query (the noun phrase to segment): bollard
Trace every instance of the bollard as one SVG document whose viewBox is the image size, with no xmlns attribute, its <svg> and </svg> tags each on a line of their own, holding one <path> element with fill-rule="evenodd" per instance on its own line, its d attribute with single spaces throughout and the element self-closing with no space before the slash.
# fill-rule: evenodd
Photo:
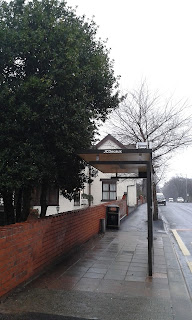
<svg viewBox="0 0 192 320">
<path fill-rule="evenodd" d="M 103 218 L 104 219 L 100 219 L 100 229 L 101 233 L 105 233 L 105 228 L 106 230 L 105 225 L 105 219 Z"/>
</svg>

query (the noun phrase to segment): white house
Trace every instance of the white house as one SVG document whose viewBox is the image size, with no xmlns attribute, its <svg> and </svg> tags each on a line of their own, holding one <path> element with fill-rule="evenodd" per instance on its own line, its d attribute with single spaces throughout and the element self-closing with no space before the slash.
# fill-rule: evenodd
<svg viewBox="0 0 192 320">
<path fill-rule="evenodd" d="M 76 196 L 74 200 L 70 201 L 65 198 L 61 195 L 59 195 L 58 204 L 60 205 L 52 205 L 48 207 L 47 211 L 47 215 L 55 214 L 58 212 L 62 212 L 69 211 L 81 208 L 88 205 L 88 200 L 84 197 L 91 198 L 91 205 L 97 205 L 106 202 L 122 199 L 126 193 L 127 197 L 127 204 L 131 207 L 135 207 L 137 203 L 136 179 L 118 179 L 113 175 L 100 172 L 94 169 L 95 175 L 92 179 L 94 181 L 90 184 L 86 183 L 84 189 L 79 192 Z M 111 135 L 107 135 L 104 139 L 101 140 L 98 144 L 94 146 L 94 149 L 104 150 L 111 149 L 119 149 L 136 148 L 132 145 L 130 146 L 124 145 L 117 140 Z M 87 173 L 89 172 L 89 167 L 86 167 Z M 39 208 L 38 206 L 34 206 L 34 208 Z"/>
<path fill-rule="evenodd" d="M 97 175 L 94 180 L 91 186 L 86 185 L 84 191 L 86 193 L 91 193 L 93 197 L 93 205 L 99 204 L 102 202 L 106 202 L 114 200 L 121 200 L 125 193 L 127 194 L 128 205 L 133 207 L 137 204 L 136 183 L 136 179 L 117 179 L 112 177 L 112 174 L 108 174 L 98 171 Z M 95 149 L 103 150 L 118 149 L 126 149 L 127 147 L 122 144 L 118 141 L 111 135 L 108 135 L 98 143 L 95 147 Z"/>
</svg>

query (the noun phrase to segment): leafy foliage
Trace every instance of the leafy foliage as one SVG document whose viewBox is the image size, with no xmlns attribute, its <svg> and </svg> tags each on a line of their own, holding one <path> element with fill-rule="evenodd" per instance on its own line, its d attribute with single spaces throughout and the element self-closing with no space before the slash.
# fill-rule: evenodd
<svg viewBox="0 0 192 320">
<path fill-rule="evenodd" d="M 44 184 L 53 183 L 70 192 L 75 188 L 82 185 L 84 178 L 80 173 L 84 165 L 75 156 L 76 151 L 90 146 L 97 128 L 96 124 L 98 119 L 104 121 L 109 111 L 117 106 L 120 100 L 117 88 L 117 80 L 114 75 L 112 63 L 109 58 L 109 53 L 103 42 L 96 40 L 97 27 L 93 21 L 87 22 L 84 17 L 78 17 L 72 9 L 68 8 L 65 1 L 51 0 L 34 0 L 26 3 L 22 0 L 16 0 L 9 3 L 4 1 L 0 2 L 0 102 L 1 113 L 0 128 L 0 190 L 12 192 L 21 188 L 30 187 L 43 183 Z"/>
</svg>

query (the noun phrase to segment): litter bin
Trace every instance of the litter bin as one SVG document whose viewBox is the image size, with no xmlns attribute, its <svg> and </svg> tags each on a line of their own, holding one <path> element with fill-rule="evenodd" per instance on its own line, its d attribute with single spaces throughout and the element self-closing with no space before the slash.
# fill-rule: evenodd
<svg viewBox="0 0 192 320">
<path fill-rule="evenodd" d="M 106 209 L 106 218 L 107 224 L 106 222 L 106 227 L 114 227 L 119 228 L 120 226 L 120 219 L 119 210 L 119 206 L 115 205 L 108 205 Z"/>
</svg>

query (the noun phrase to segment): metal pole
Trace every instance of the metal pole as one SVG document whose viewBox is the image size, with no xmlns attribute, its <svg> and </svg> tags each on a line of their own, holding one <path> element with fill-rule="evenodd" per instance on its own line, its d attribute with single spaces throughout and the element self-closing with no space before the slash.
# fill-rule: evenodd
<svg viewBox="0 0 192 320">
<path fill-rule="evenodd" d="M 187 201 L 188 199 L 188 191 L 187 188 L 188 190 L 187 185 L 187 174 L 186 176 L 186 202 L 189 202 Z"/>
<path fill-rule="evenodd" d="M 151 163 L 150 161 L 147 165 L 147 204 L 148 222 L 148 275 L 151 276 L 152 276 L 153 266 L 153 226 L 152 207 L 152 191 L 151 172 Z"/>
</svg>

